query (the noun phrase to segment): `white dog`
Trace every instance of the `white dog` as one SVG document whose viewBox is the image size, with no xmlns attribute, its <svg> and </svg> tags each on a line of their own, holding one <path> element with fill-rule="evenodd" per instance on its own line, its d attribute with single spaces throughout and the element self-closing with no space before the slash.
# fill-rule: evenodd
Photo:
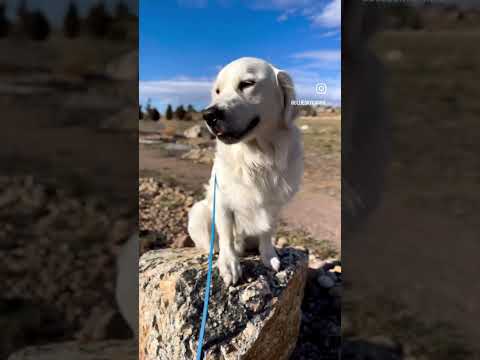
<svg viewBox="0 0 480 360">
<path fill-rule="evenodd" d="M 211 176 L 205 199 L 195 204 L 189 212 L 188 232 L 197 246 L 209 251 L 214 176 L 217 175 L 216 221 L 217 242 L 214 247 L 219 252 L 218 265 L 220 273 L 226 285 L 235 284 L 242 275 L 239 257 L 247 249 L 258 249 L 264 264 L 278 272 L 281 263 L 272 243 L 281 208 L 292 198 L 299 188 L 303 174 L 303 149 L 300 132 L 293 122 L 296 114 L 295 107 L 291 101 L 296 99 L 292 78 L 285 72 L 260 59 L 252 58 L 241 58 L 225 66 L 218 75 L 212 90 L 212 102 L 202 113 L 208 128 L 217 138 L 217 149 Z"/>
</svg>

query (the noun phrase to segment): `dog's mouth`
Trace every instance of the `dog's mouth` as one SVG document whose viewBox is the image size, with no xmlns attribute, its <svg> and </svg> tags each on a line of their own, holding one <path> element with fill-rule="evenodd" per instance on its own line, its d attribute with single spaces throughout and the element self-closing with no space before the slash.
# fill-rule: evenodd
<svg viewBox="0 0 480 360">
<path fill-rule="evenodd" d="M 232 144 L 236 143 L 240 141 L 244 138 L 258 125 L 260 121 L 260 117 L 259 116 L 255 116 L 249 123 L 245 129 L 241 132 L 240 133 L 218 132 L 214 135 L 216 135 L 218 139 L 227 144 Z"/>
</svg>

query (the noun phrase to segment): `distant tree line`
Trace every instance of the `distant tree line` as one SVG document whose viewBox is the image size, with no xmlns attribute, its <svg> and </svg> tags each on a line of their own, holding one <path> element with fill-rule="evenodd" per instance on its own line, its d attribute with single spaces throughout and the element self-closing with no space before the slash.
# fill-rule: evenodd
<svg viewBox="0 0 480 360">
<path fill-rule="evenodd" d="M 98 2 L 90 8 L 86 16 L 82 18 L 79 13 L 77 5 L 74 1 L 70 2 L 63 20 L 62 27 L 63 34 L 68 38 L 73 39 L 85 33 L 97 38 L 103 38 L 107 37 L 113 40 L 126 40 L 128 32 L 125 22 L 129 20 L 134 19 L 136 15 L 132 14 L 129 8 L 124 1 L 120 0 L 116 5 L 113 12 L 109 12 L 103 2 Z M 25 35 L 32 40 L 37 41 L 42 41 L 47 39 L 51 34 L 52 29 L 47 17 L 39 10 L 30 10 L 26 0 L 21 0 L 16 11 L 16 21 L 14 24 L 6 17 L 6 4 L 0 3 L 0 38 L 5 37 L 14 32 Z"/>
<path fill-rule="evenodd" d="M 175 119 L 188 121 L 193 119 L 194 114 L 198 113 L 194 107 L 190 103 L 185 110 L 184 105 L 179 105 L 174 111 L 171 104 L 168 104 L 165 110 L 164 118 L 167 120 Z M 139 107 L 139 120 L 147 120 L 158 121 L 163 116 L 156 107 L 152 106 L 149 99 L 144 109 L 141 104 Z"/>
</svg>

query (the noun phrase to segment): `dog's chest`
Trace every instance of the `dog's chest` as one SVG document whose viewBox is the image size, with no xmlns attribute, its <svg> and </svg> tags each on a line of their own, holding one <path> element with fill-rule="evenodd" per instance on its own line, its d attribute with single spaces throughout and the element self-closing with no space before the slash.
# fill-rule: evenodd
<svg viewBox="0 0 480 360">
<path fill-rule="evenodd" d="M 292 188 L 283 172 L 278 169 L 274 166 L 266 166 L 262 164 L 250 164 L 243 162 L 236 162 L 223 167 L 222 194 L 225 190 L 225 195 L 228 199 L 229 205 L 234 209 L 238 210 L 245 209 L 249 211 L 256 208 L 275 208 L 283 206 L 289 200 L 293 194 Z"/>
</svg>

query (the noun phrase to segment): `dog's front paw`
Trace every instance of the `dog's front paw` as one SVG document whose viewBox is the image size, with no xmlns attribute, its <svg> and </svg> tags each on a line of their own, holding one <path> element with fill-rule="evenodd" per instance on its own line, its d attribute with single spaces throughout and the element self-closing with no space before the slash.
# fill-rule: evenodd
<svg viewBox="0 0 480 360">
<path fill-rule="evenodd" d="M 238 256 L 232 253 L 224 253 L 220 252 L 218 262 L 218 266 L 220 274 L 226 286 L 235 285 L 241 277 L 242 273 L 241 265 Z"/>
<path fill-rule="evenodd" d="M 274 270 L 275 271 L 279 271 L 281 266 L 281 263 L 279 258 L 275 249 L 270 242 L 265 242 L 267 243 L 263 243 L 260 247 L 260 253 L 263 264 L 267 267 Z"/>
</svg>

